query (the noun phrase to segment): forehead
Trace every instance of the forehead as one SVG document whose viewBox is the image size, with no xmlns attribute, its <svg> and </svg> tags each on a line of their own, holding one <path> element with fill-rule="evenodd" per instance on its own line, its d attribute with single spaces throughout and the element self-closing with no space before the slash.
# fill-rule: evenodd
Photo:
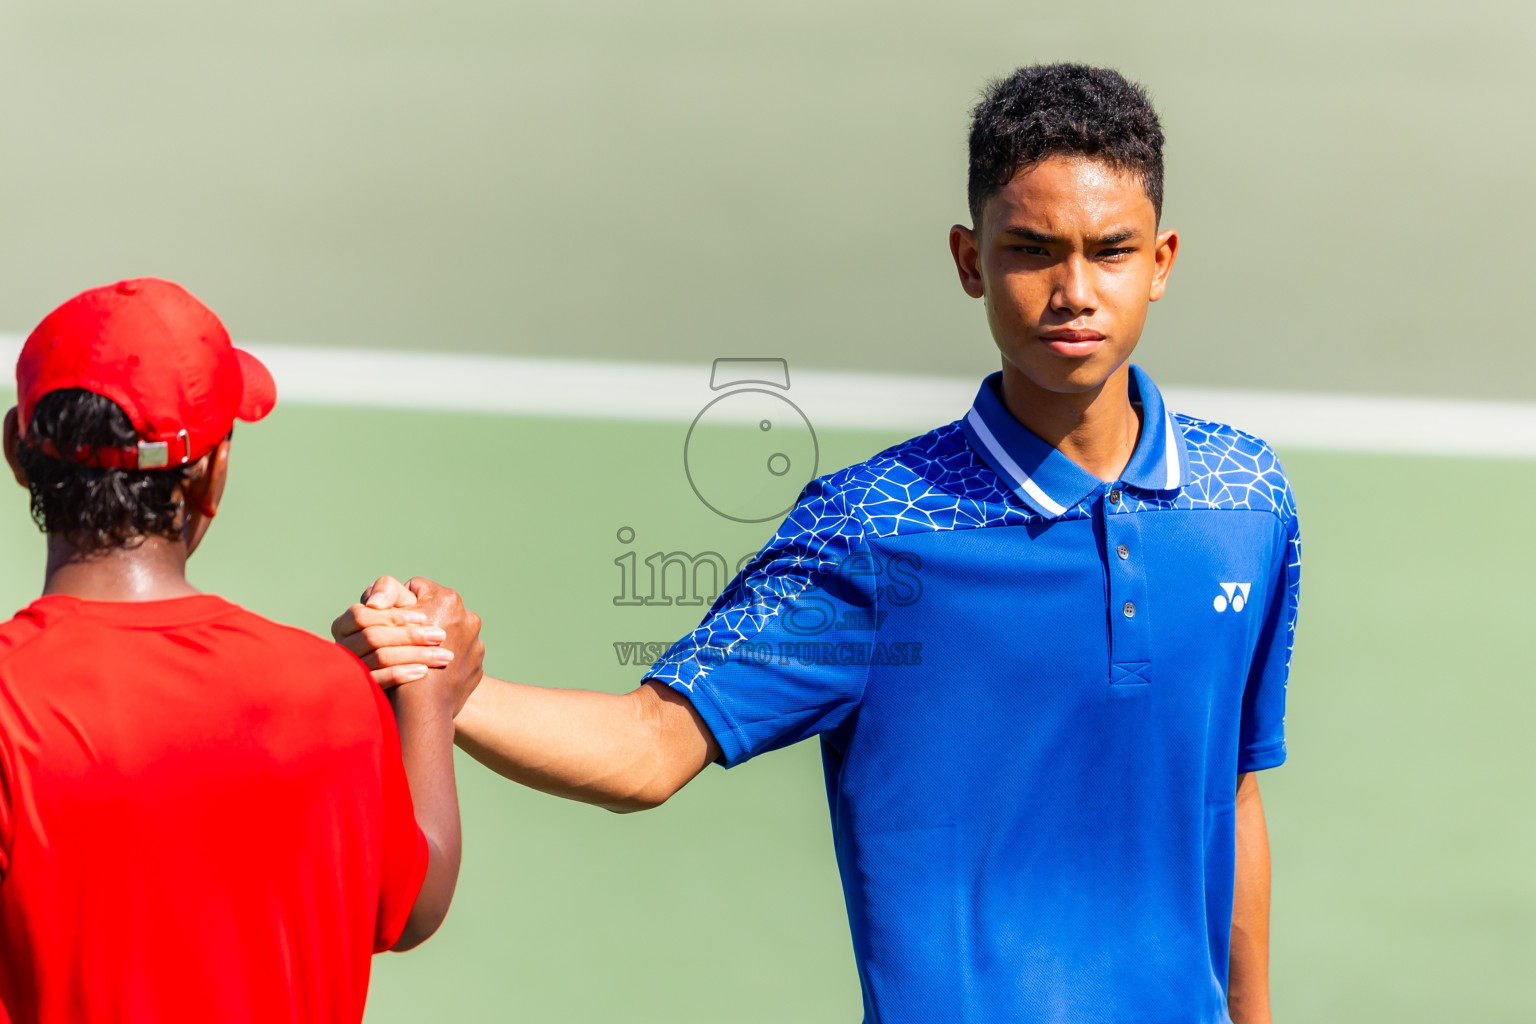
<svg viewBox="0 0 1536 1024">
<path fill-rule="evenodd" d="M 1138 227 L 1155 231 L 1156 213 L 1139 176 L 1091 157 L 1053 156 L 1021 170 L 1000 192 L 989 200 L 983 212 L 986 225 L 1000 227 L 1027 227 L 1041 232 L 1094 231 L 1112 227 Z"/>
</svg>

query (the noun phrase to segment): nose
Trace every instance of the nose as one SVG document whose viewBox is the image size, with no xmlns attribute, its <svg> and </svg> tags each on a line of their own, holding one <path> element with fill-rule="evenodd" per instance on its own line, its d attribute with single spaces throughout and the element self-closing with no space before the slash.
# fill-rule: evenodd
<svg viewBox="0 0 1536 1024">
<path fill-rule="evenodd" d="M 1059 264 L 1059 271 L 1051 301 L 1052 311 L 1074 318 L 1094 313 L 1098 305 L 1090 268 L 1082 254 L 1073 253 Z"/>
</svg>

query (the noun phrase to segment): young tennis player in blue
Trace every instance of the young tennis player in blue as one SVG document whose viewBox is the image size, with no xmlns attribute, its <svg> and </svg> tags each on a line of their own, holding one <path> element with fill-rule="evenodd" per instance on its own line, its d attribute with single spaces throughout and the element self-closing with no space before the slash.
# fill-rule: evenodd
<svg viewBox="0 0 1536 1024">
<path fill-rule="evenodd" d="M 1110 70 L 1057 64 L 1025 68 L 992 86 L 974 112 L 970 137 L 969 224 L 952 228 L 949 243 L 963 290 L 981 301 L 1002 362 L 960 419 L 810 484 L 775 536 L 633 692 L 622 696 L 484 680 L 457 720 L 459 744 L 502 775 L 545 791 L 626 811 L 660 804 L 713 760 L 728 766 L 813 736 L 821 740 L 833 828 L 868 1022 L 1267 1023 L 1269 862 L 1256 774 L 1285 760 L 1284 701 L 1298 603 L 1299 541 L 1293 494 L 1272 451 L 1252 435 L 1171 412 L 1150 376 L 1130 362 L 1151 304 L 1163 295 L 1180 245 L 1176 231 L 1161 225 L 1163 131 L 1144 91 Z M 337 638 L 366 658 L 384 685 L 426 655 L 391 618 L 429 584 L 383 579 L 335 624 Z"/>
</svg>

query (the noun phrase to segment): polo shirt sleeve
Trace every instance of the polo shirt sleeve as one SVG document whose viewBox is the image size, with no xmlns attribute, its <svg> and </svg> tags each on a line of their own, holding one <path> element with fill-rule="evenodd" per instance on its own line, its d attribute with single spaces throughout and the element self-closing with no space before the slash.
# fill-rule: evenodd
<svg viewBox="0 0 1536 1024">
<path fill-rule="evenodd" d="M 1252 661 L 1243 701 L 1238 762 L 1239 774 L 1281 765 L 1287 759 L 1284 728 L 1286 691 L 1299 605 L 1301 547 L 1294 498 L 1287 484 L 1281 520 L 1281 537 L 1266 586 L 1265 617 Z"/>
<path fill-rule="evenodd" d="M 722 749 L 722 762 L 729 768 L 754 756 L 838 728 L 859 705 L 868 673 L 867 643 L 857 643 L 861 635 L 837 629 L 848 613 L 867 616 L 873 608 L 876 593 L 862 523 L 835 485 L 824 479 L 811 482 L 776 534 L 721 594 L 696 630 L 672 645 L 647 675 L 686 695 L 707 724 Z"/>
<path fill-rule="evenodd" d="M 389 950 L 399 941 L 426 876 L 429 853 L 426 837 L 417 824 L 408 781 L 403 764 L 397 724 L 392 707 L 381 689 L 369 677 L 367 681 L 375 702 L 381 727 L 382 825 L 382 866 L 374 950 L 379 953 Z"/>
</svg>

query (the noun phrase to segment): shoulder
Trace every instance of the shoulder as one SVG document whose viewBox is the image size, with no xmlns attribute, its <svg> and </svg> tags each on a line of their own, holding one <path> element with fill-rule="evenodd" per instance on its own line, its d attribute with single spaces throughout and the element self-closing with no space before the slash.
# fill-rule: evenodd
<svg viewBox="0 0 1536 1024">
<path fill-rule="evenodd" d="M 366 670 L 355 656 L 332 641 L 305 630 L 272 620 L 242 607 L 232 604 L 230 614 L 225 621 L 256 639 L 262 644 L 283 652 L 284 656 L 299 660 L 293 663 L 310 666 L 311 670 L 325 671 L 356 676 L 366 676 Z"/>
<path fill-rule="evenodd" d="M 379 722 L 387 722 L 393 735 L 393 717 L 387 700 L 361 660 L 340 645 L 302 629 L 278 622 L 232 604 L 231 614 L 218 620 L 221 626 L 238 630 L 244 639 L 223 652 L 226 656 L 241 657 L 256 664 L 264 699 L 275 704 L 303 710 L 328 722 L 336 743 L 342 744 L 347 736 L 361 735 L 371 741 L 377 737 Z M 272 668 L 282 668 L 275 679 L 271 674 Z"/>
<path fill-rule="evenodd" d="M 44 633 L 52 622 L 51 618 L 43 614 L 34 607 L 29 607 L 18 612 L 11 618 L 0 624 L 0 663 L 10 660 L 14 655 Z"/>
<path fill-rule="evenodd" d="M 1007 491 L 990 468 L 973 451 L 958 420 L 892 446 L 859 463 L 815 481 L 812 486 L 833 497 L 844 515 L 858 520 L 866 534 L 880 537 L 988 525 L 1008 511 Z"/>
<path fill-rule="evenodd" d="M 1296 518 L 1294 495 L 1279 459 L 1265 440 L 1230 425 L 1176 413 L 1174 419 L 1183 433 L 1189 458 L 1189 479 L 1183 493 L 1190 507 L 1269 511 L 1285 522 Z"/>
<path fill-rule="evenodd" d="M 68 656 L 82 647 L 77 630 L 67 628 L 61 631 L 58 627 L 80 622 L 79 603 L 76 599 L 54 595 L 39 598 L 0 625 L 0 666 L 35 655 L 50 660 L 62 655 Z"/>
</svg>

